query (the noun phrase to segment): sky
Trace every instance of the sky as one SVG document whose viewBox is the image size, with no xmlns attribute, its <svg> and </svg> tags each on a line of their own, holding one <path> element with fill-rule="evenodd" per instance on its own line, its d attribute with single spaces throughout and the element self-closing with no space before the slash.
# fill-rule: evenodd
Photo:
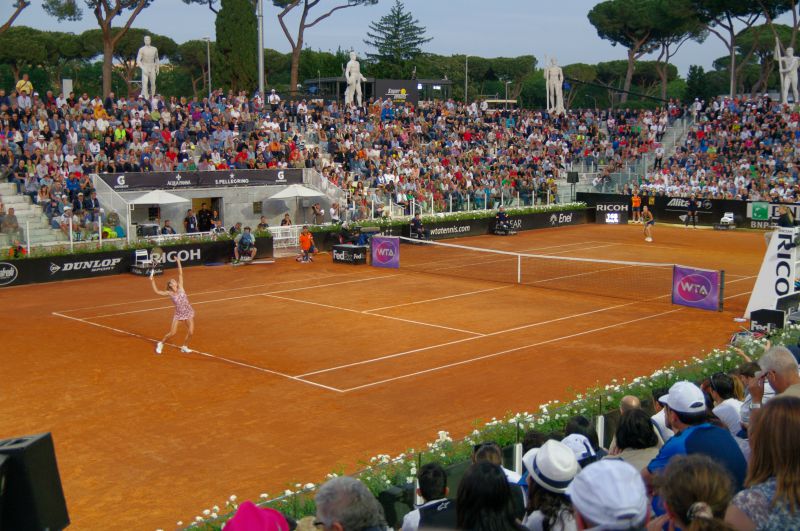
<svg viewBox="0 0 800 531">
<path fill-rule="evenodd" d="M 404 0 L 405 5 L 426 29 L 433 40 L 423 47 L 424 51 L 443 55 L 466 54 L 485 57 L 509 57 L 532 54 L 543 64 L 545 56 L 557 58 L 559 64 L 586 63 L 626 59 L 625 49 L 601 39 L 588 21 L 587 14 L 598 2 L 593 0 Z M 305 33 L 305 47 L 317 50 L 353 50 L 363 55 L 367 48 L 363 41 L 369 24 L 388 12 L 394 0 L 380 0 L 376 6 L 355 7 L 339 11 Z M 137 18 L 133 26 L 168 36 L 179 43 L 208 36 L 214 38 L 214 15 L 206 6 L 185 4 L 180 0 L 155 0 Z M 715 59 L 727 54 L 726 48 L 717 37 L 710 35 L 703 44 L 690 42 L 683 46 L 672 61 L 685 77 L 690 65 L 699 64 L 708 70 Z M 33 0 L 33 5 L 27 8 L 15 23 L 40 29 L 78 32 L 97 27 L 92 12 L 84 10 L 84 20 L 77 22 L 58 22 L 41 10 L 41 0 Z M 264 0 L 265 46 L 285 53 L 291 49 L 277 21 L 278 9 L 268 0 Z M 11 12 L 10 2 L 3 2 L 0 8 L 0 20 L 5 21 Z M 343 0 L 322 0 L 317 8 L 338 5 Z M 777 21 L 791 24 L 790 16 L 786 15 Z M 289 27 L 297 27 L 295 17 Z"/>
</svg>

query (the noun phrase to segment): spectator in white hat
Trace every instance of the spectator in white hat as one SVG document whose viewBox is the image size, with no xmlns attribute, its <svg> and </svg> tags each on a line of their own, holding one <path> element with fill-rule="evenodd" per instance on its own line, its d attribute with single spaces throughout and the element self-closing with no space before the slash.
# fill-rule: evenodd
<svg viewBox="0 0 800 531">
<path fill-rule="evenodd" d="M 576 459 L 581 468 L 585 467 L 599 459 L 598 455 L 595 451 L 589 439 L 585 436 L 574 432 L 573 434 L 567 435 L 561 442 L 573 452 Z"/>
<path fill-rule="evenodd" d="M 539 448 L 534 448 L 526 453 L 522 460 L 527 472 L 528 501 L 525 518 L 522 523 L 529 531 L 571 531 L 577 529 L 569 500 L 565 494 L 566 489 L 579 470 L 578 464 L 573 451 L 561 442 L 548 440 Z"/>
<path fill-rule="evenodd" d="M 611 531 L 618 530 L 641 529 L 648 521 L 648 500 L 645 486 L 640 474 L 634 467 L 624 461 L 609 459 L 594 463 L 582 470 L 568 486 L 566 492 L 572 503 L 578 529 L 607 530 Z"/>
<path fill-rule="evenodd" d="M 746 471 L 746 462 L 741 450 L 727 429 L 720 428 L 708 422 L 708 415 L 704 394 L 698 386 L 688 381 L 681 381 L 674 384 L 667 395 L 662 396 L 659 400 L 665 406 L 667 427 L 676 433 L 660 450 L 658 454 L 641 473 L 648 485 L 652 485 L 653 476 L 663 471 L 672 457 L 697 453 L 707 455 L 723 465 L 733 477 L 735 490 L 741 489 Z"/>
</svg>

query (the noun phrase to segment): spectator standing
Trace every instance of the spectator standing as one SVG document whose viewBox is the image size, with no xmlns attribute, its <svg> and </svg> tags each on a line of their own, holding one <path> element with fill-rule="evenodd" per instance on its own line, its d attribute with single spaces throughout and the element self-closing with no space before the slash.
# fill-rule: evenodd
<svg viewBox="0 0 800 531">
<path fill-rule="evenodd" d="M 270 106 L 271 112 L 274 114 L 278 109 L 281 100 L 279 95 L 276 93 L 275 89 L 272 89 L 268 98 L 268 102 Z"/>
<path fill-rule="evenodd" d="M 208 209 L 207 204 L 203 202 L 200 209 L 197 214 L 198 228 L 200 232 L 210 232 L 213 226 L 212 221 L 212 212 Z"/>
<path fill-rule="evenodd" d="M 24 93 L 29 96 L 32 96 L 34 92 L 33 86 L 29 78 L 29 73 L 23 73 L 21 79 L 16 83 L 15 88 L 18 93 Z"/>
<path fill-rule="evenodd" d="M 319 531 L 380 531 L 386 529 L 385 519 L 381 508 L 377 500 L 362 482 L 347 476 L 342 476 L 330 480 L 324 484 L 320 488 L 315 497 L 316 509 L 316 518 L 315 525 Z"/>
<path fill-rule="evenodd" d="M 184 227 L 186 233 L 194 233 L 198 232 L 198 220 L 192 209 L 188 209 L 187 214 L 184 220 Z"/>
<path fill-rule="evenodd" d="M 261 216 L 259 224 L 257 226 L 257 230 L 259 231 L 263 231 L 268 230 L 269 226 L 268 224 L 265 216 Z"/>
<path fill-rule="evenodd" d="M 725 520 L 739 531 L 800 529 L 800 443 L 800 398 L 788 395 L 781 395 L 768 402 L 758 420 L 752 427 L 750 436 L 752 452 L 746 482 L 747 488 L 736 495 L 726 513 Z"/>
<path fill-rule="evenodd" d="M 18 220 L 13 207 L 9 207 L 7 212 L 0 225 L 0 231 L 5 234 L 9 235 L 10 239 L 15 239 L 22 240 L 22 235 Z"/>
</svg>

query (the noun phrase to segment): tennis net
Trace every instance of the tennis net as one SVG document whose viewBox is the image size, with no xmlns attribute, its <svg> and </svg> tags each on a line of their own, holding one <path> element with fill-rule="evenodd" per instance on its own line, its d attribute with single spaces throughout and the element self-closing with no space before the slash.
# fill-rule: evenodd
<svg viewBox="0 0 800 531">
<path fill-rule="evenodd" d="M 519 253 L 401 237 L 401 242 L 414 244 L 403 246 L 400 263 L 401 269 L 423 273 L 505 283 L 515 283 L 530 286 L 632 300 L 647 300 L 670 296 L 672 285 L 673 264 L 620 261 Z"/>
</svg>

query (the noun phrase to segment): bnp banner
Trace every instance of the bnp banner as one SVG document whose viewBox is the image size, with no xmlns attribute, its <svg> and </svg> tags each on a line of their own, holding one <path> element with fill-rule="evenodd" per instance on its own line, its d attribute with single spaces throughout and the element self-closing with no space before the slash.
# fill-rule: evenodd
<svg viewBox="0 0 800 531">
<path fill-rule="evenodd" d="M 372 266 L 384 268 L 399 268 L 400 252 L 399 237 L 375 236 L 371 239 L 372 259 Z"/>
<path fill-rule="evenodd" d="M 672 303 L 685 306 L 715 311 L 723 311 L 723 297 L 724 271 L 700 269 L 676 265 L 673 269 Z"/>
</svg>

